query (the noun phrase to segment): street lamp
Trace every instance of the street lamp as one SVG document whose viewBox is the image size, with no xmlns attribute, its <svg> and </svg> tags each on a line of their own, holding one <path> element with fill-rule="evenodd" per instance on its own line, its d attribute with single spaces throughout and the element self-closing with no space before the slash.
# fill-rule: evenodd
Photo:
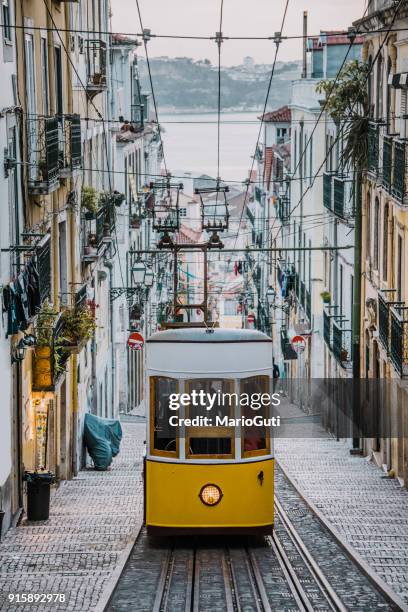
<svg viewBox="0 0 408 612">
<path fill-rule="evenodd" d="M 266 297 L 268 305 L 270 308 L 274 305 L 276 297 L 276 292 L 274 288 L 270 286 L 267 291 L 266 293 Z"/>
<path fill-rule="evenodd" d="M 154 273 L 152 269 L 150 268 L 148 268 L 145 273 L 145 275 L 144 282 L 146 287 L 152 287 L 154 282 Z"/>
<path fill-rule="evenodd" d="M 144 263 L 140 260 L 139 260 L 134 263 L 134 264 L 132 268 L 133 277 L 135 285 L 142 285 L 145 283 L 146 271 L 146 267 Z"/>
</svg>

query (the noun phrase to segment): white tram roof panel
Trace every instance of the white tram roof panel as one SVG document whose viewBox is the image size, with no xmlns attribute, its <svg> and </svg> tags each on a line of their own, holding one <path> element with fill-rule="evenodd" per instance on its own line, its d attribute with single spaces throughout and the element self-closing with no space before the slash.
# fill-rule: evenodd
<svg viewBox="0 0 408 612">
<path fill-rule="evenodd" d="M 205 328 L 182 328 L 180 329 L 170 329 L 152 334 L 147 341 L 149 343 L 234 343 L 257 342 L 271 342 L 271 338 L 259 331 L 250 329 L 230 329 L 216 328 L 209 330 Z"/>
<path fill-rule="evenodd" d="M 151 375 L 163 375 L 179 377 L 195 377 L 216 375 L 231 378 L 242 378 L 262 374 L 270 375 L 272 364 L 272 346 L 271 339 L 266 335 L 256 330 L 244 330 L 215 328 L 212 333 L 208 333 L 205 328 L 184 328 L 180 329 L 171 329 L 153 334 L 147 341 L 147 368 Z"/>
</svg>

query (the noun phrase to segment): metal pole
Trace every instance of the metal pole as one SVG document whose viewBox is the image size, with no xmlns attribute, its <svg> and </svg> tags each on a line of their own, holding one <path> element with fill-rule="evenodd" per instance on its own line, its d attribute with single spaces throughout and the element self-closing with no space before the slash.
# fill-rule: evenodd
<svg viewBox="0 0 408 612">
<path fill-rule="evenodd" d="M 355 215 L 354 275 L 353 309 L 352 326 L 352 348 L 353 370 L 353 447 L 354 452 L 360 449 L 359 419 L 360 411 L 360 341 L 361 301 L 361 256 L 362 234 L 362 174 L 360 170 L 357 170 L 356 182 Z"/>
</svg>

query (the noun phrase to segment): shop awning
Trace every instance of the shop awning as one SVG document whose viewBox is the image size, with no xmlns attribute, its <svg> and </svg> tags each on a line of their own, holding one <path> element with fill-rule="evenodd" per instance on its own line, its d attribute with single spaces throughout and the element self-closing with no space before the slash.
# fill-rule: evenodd
<svg viewBox="0 0 408 612">
<path fill-rule="evenodd" d="M 388 84 L 392 86 L 393 88 L 398 89 L 403 89 L 407 88 L 408 90 L 408 73 L 399 73 L 397 74 L 391 74 L 389 75 Z"/>
</svg>

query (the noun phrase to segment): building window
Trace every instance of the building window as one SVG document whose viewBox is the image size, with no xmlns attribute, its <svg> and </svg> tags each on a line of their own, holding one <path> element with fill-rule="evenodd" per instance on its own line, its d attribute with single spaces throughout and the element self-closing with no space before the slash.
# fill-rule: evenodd
<svg viewBox="0 0 408 612">
<path fill-rule="evenodd" d="M 402 301 L 404 293 L 402 285 L 403 283 L 403 238 L 399 234 L 397 245 L 397 285 L 398 301 Z"/>
<path fill-rule="evenodd" d="M 383 60 L 381 54 L 377 61 L 377 72 L 376 95 L 376 116 L 378 119 L 382 119 L 383 111 L 383 97 L 382 99 L 383 93 Z"/>
<path fill-rule="evenodd" d="M 187 217 L 187 208 L 184 207 L 179 209 L 179 213 L 180 217 Z"/>
<path fill-rule="evenodd" d="M 11 25 L 11 19 L 9 1 L 7 0 L 2 0 L 2 10 L 3 30 L 4 40 L 11 43 L 12 42 Z"/>
<path fill-rule="evenodd" d="M 63 102 L 62 71 L 62 66 L 61 51 L 60 47 L 55 47 L 55 84 L 56 106 L 56 114 L 63 114 Z"/>
<path fill-rule="evenodd" d="M 49 116 L 49 96 L 48 73 L 48 61 L 47 40 L 44 36 L 41 39 L 41 69 L 42 87 L 43 109 L 44 115 Z"/>
<path fill-rule="evenodd" d="M 373 243 L 374 249 L 374 267 L 377 271 L 379 268 L 379 236 L 380 214 L 380 205 L 379 200 L 377 197 L 375 200 L 374 223 L 374 245 Z"/>
<path fill-rule="evenodd" d="M 388 257 L 388 224 L 389 210 L 389 206 L 390 205 L 386 204 L 384 209 L 383 228 L 383 280 L 386 281 L 387 279 Z"/>
</svg>

